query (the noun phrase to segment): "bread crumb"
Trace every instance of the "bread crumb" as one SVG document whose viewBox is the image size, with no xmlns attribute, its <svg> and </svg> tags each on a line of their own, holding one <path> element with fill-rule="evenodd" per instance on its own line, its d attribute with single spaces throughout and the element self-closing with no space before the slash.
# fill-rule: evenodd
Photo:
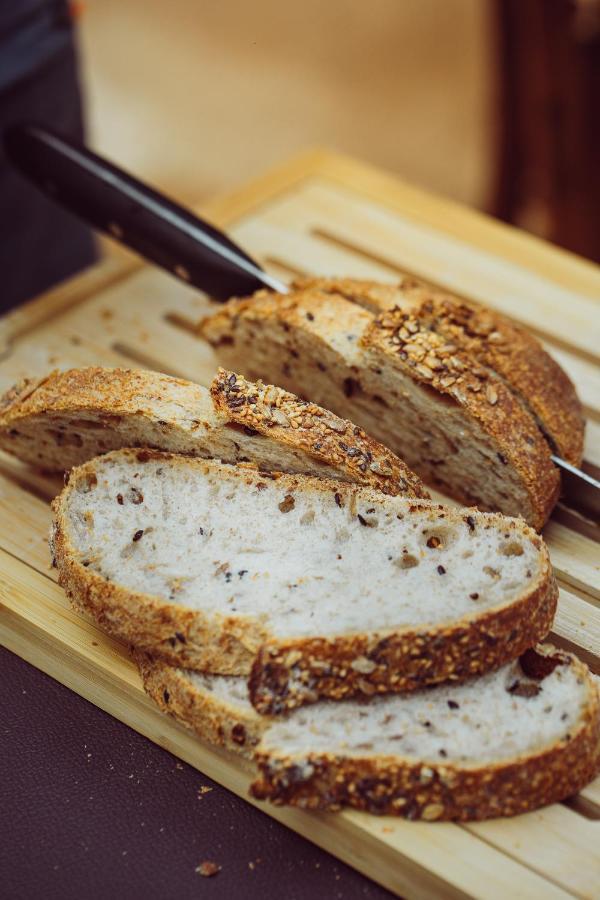
<svg viewBox="0 0 600 900">
<path fill-rule="evenodd" d="M 209 860 L 205 860 L 198 865 L 195 870 L 196 872 L 204 877 L 211 877 L 217 874 L 221 871 L 222 866 L 213 861 Z"/>
</svg>

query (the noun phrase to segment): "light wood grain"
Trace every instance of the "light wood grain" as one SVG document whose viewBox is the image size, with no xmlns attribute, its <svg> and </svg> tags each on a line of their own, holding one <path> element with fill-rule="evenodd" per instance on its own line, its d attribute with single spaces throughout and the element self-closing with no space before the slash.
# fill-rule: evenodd
<svg viewBox="0 0 600 900">
<path fill-rule="evenodd" d="M 589 321 L 597 313 L 600 282 L 597 268 L 473 212 L 431 196 L 345 158 L 316 151 L 296 159 L 203 210 L 214 221 L 228 225 L 233 235 L 281 276 L 304 272 L 394 279 L 403 267 L 466 296 L 482 299 L 536 328 L 573 378 L 591 416 L 586 441 L 586 459 L 600 464 L 600 370 L 595 362 L 599 346 Z M 261 805 L 263 810 L 405 897 L 583 897 L 598 872 L 598 823 L 574 806 L 571 810 L 560 805 L 517 819 L 463 827 L 381 819 L 350 812 L 326 817 Z M 50 516 L 48 501 L 60 487 L 60 480 L 30 470 L 0 453 L 0 641 L 65 684 L 244 797 L 250 775 L 236 759 L 209 748 L 159 713 L 144 695 L 136 672 L 123 647 L 101 634 L 93 624 L 72 612 L 49 564 L 47 538 Z M 147 366 L 209 384 L 217 364 L 211 350 L 186 328 L 208 310 L 208 299 L 160 271 L 138 266 L 129 271 L 112 263 L 63 286 L 0 323 L 7 351 L 0 361 L 0 389 L 25 375 L 43 374 L 50 368 L 94 364 Z M 600 556 L 597 542 L 563 521 L 552 520 L 543 531 L 562 590 L 552 639 L 583 657 L 597 671 L 600 664 Z M 600 812 L 599 779 L 580 794 L 589 809 Z"/>
</svg>

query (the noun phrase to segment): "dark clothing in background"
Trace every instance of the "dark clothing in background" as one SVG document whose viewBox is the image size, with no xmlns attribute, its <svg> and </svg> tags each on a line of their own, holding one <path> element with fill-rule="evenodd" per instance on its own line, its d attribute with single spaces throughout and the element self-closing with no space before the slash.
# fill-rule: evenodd
<svg viewBox="0 0 600 900">
<path fill-rule="evenodd" d="M 83 121 L 73 29 L 66 0 L 0 0 L 0 131 L 17 122 L 32 121 L 47 125 L 65 135 L 79 140 L 83 140 Z M 90 231 L 69 214 L 63 211 L 17 173 L 8 162 L 0 145 L 0 313 L 38 294 L 90 264 L 97 258 L 96 248 Z"/>
</svg>

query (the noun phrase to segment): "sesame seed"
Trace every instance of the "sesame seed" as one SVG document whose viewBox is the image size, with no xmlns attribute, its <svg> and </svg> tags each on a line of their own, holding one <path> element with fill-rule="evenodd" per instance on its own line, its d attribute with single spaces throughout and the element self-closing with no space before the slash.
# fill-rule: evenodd
<svg viewBox="0 0 600 900">
<path fill-rule="evenodd" d="M 497 391 L 495 389 L 490 383 L 486 387 L 486 399 L 491 405 L 495 405 L 497 403 L 498 397 Z"/>
</svg>

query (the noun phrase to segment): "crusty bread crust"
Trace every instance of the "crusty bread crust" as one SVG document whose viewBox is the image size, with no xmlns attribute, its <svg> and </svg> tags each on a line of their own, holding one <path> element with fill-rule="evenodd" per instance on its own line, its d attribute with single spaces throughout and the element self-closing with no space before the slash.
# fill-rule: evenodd
<svg viewBox="0 0 600 900">
<path fill-rule="evenodd" d="M 578 466 L 581 462 L 584 425 L 580 403 L 567 376 L 542 348 L 538 341 L 497 313 L 447 295 L 407 277 L 397 286 L 342 279 L 300 279 L 294 283 L 292 292 L 282 297 L 262 290 L 250 298 L 231 301 L 199 324 L 199 332 L 225 357 L 235 360 L 238 322 L 256 331 L 256 342 L 260 345 L 262 329 L 277 325 L 317 358 L 320 343 L 331 352 L 344 329 L 358 334 L 362 357 L 351 357 L 358 378 L 377 369 L 378 359 L 392 365 L 410 378 L 460 406 L 478 421 L 495 446 L 498 461 L 517 472 L 530 503 L 521 512 L 537 530 L 545 523 L 559 495 L 560 476 L 550 457 L 553 449 Z M 475 498 L 464 495 L 459 484 L 452 485 L 455 498 L 471 504 Z M 251 352 L 248 361 L 250 374 L 259 374 L 260 364 L 253 366 Z M 281 355 L 284 372 L 287 352 L 282 338 Z M 349 366 L 341 348 L 340 367 Z"/>
<path fill-rule="evenodd" d="M 228 462 L 251 461 L 266 468 L 264 443 L 254 435 L 261 435 L 282 454 L 280 469 L 287 460 L 292 471 L 302 471 L 302 458 L 315 461 L 324 474 L 357 483 L 369 484 L 388 494 L 415 497 L 429 497 L 420 479 L 391 451 L 366 435 L 363 430 L 325 410 L 271 385 L 255 384 L 221 368 L 209 390 L 185 380 L 142 370 L 91 367 L 61 372 L 57 370 L 42 379 L 25 379 L 0 398 L 0 447 L 30 463 L 48 470 L 56 468 L 55 455 L 60 461 L 60 472 L 119 445 L 106 440 L 106 434 L 115 433 L 117 423 L 128 423 L 128 446 L 137 446 L 223 459 Z M 51 457 L 34 434 L 42 431 L 44 425 L 57 442 Z M 84 428 L 83 420 L 93 419 L 94 429 Z M 79 431 L 87 434 L 85 443 L 76 440 Z M 143 425 L 152 427 L 151 437 Z M 68 421 L 72 427 L 65 431 L 64 424 Z M 55 426 L 60 415 L 61 428 Z"/>
<path fill-rule="evenodd" d="M 558 592 L 548 559 L 545 577 L 537 587 L 525 592 L 520 601 L 502 609 L 494 608 L 451 624 L 444 623 L 428 628 L 407 628 L 391 633 L 347 635 L 330 639 L 316 638 L 265 643 L 259 650 L 249 678 L 250 699 L 257 711 L 266 715 L 278 715 L 321 697 L 336 699 L 362 695 L 368 697 L 378 693 L 407 692 L 446 681 L 458 681 L 493 670 L 520 655 L 550 632 L 556 609 Z"/>
<path fill-rule="evenodd" d="M 456 344 L 450 345 L 444 337 L 420 328 L 414 333 L 406 327 L 418 322 L 411 313 L 396 309 L 376 317 L 361 338 L 362 346 L 378 360 L 383 358 L 416 381 L 455 401 L 480 423 L 486 433 L 495 440 L 497 455 L 504 465 L 510 464 L 519 475 L 528 492 L 531 508 L 528 518 L 536 528 L 540 529 L 549 516 L 558 498 L 560 483 L 558 468 L 552 463 L 550 449 L 532 417 L 503 382 L 497 379 L 492 381 L 486 369 L 478 365 L 473 355 L 459 349 Z M 427 353 L 423 362 L 416 365 L 409 355 L 418 338 L 424 339 L 419 346 Z M 468 498 L 461 497 L 458 485 L 455 491 L 457 498 L 468 502 Z M 439 372 L 436 366 L 445 366 Z"/>
<path fill-rule="evenodd" d="M 334 754 L 304 754 L 300 757 L 280 755 L 257 748 L 256 757 L 261 775 L 251 787 L 253 797 L 307 809 L 336 810 L 346 806 L 382 815 L 398 815 L 414 820 L 437 821 L 448 820 L 465 821 L 520 814 L 571 796 L 586 785 L 600 771 L 600 699 L 598 690 L 585 666 L 573 657 L 568 657 L 588 689 L 585 710 L 577 728 L 558 741 L 537 751 L 495 764 L 460 766 L 435 760 L 416 760 L 397 756 L 338 756 Z M 547 648 L 548 653 L 556 654 L 554 648 Z"/>
<path fill-rule="evenodd" d="M 134 653 L 143 682 L 144 689 L 161 710 L 194 731 L 203 740 L 241 755 L 253 760 L 254 750 L 271 721 L 268 717 L 259 715 L 251 709 L 246 711 L 195 687 L 185 672 L 145 654 Z"/>
<path fill-rule="evenodd" d="M 499 313 L 474 302 L 451 295 L 411 276 L 404 276 L 397 285 L 383 285 L 376 282 L 350 279 L 295 279 L 294 286 L 303 289 L 314 287 L 323 292 L 339 294 L 376 314 L 398 308 L 410 311 L 418 321 L 428 324 L 467 353 L 471 354 L 483 365 L 496 372 L 534 415 L 553 448 L 566 460 L 577 467 L 582 462 L 585 423 L 581 404 L 573 384 L 564 371 L 546 351 L 535 337 Z"/>
<path fill-rule="evenodd" d="M 78 485 L 97 483 L 94 459 L 76 469 L 52 507 L 54 515 L 52 547 L 60 582 L 75 606 L 91 614 L 106 632 L 174 665 L 222 674 L 249 674 L 252 668 L 251 700 L 261 712 L 277 713 L 321 696 L 337 698 L 357 694 L 411 690 L 422 685 L 488 671 L 514 658 L 548 633 L 556 607 L 557 591 L 545 545 L 523 522 L 496 515 L 469 514 L 417 500 L 411 502 L 411 513 L 423 508 L 442 510 L 446 520 L 470 529 L 483 522 L 490 527 L 499 526 L 533 543 L 542 555 L 541 573 L 524 590 L 519 600 L 464 617 L 460 622 L 443 622 L 429 628 L 407 627 L 390 632 L 276 640 L 266 625 L 248 617 L 214 615 L 123 588 L 84 566 L 70 539 L 68 520 L 69 497 Z M 284 480 L 291 492 L 334 493 L 339 504 L 353 504 L 357 493 L 374 505 L 385 501 L 377 490 L 303 476 L 274 475 Z M 239 470 L 208 461 L 143 450 L 116 450 L 109 456 L 143 463 L 151 459 L 169 460 L 202 473 L 218 473 L 220 478 L 239 477 Z M 251 483 L 265 477 L 248 468 L 242 474 Z"/>
<path fill-rule="evenodd" d="M 429 497 L 420 479 L 394 454 L 382 445 L 368 436 L 361 428 L 308 401 L 301 400 L 293 394 L 275 386 L 249 382 L 241 376 L 220 368 L 212 383 L 210 390 L 216 409 L 221 412 L 231 421 L 250 431 L 256 431 L 277 441 L 280 445 L 300 449 L 346 475 L 345 480 L 359 484 L 368 484 L 388 494 L 420 498 Z"/>
<path fill-rule="evenodd" d="M 65 370 L 53 370 L 42 378 L 24 379 L 13 386 L 0 399 L 0 425 L 4 431 L 27 417 L 61 411 L 72 412 L 98 411 L 106 413 L 110 424 L 110 416 L 147 413 L 158 416 L 160 407 L 154 409 L 153 404 L 173 402 L 184 408 L 195 409 L 206 394 L 205 389 L 187 380 L 141 369 L 115 368 L 95 366 Z"/>
</svg>

